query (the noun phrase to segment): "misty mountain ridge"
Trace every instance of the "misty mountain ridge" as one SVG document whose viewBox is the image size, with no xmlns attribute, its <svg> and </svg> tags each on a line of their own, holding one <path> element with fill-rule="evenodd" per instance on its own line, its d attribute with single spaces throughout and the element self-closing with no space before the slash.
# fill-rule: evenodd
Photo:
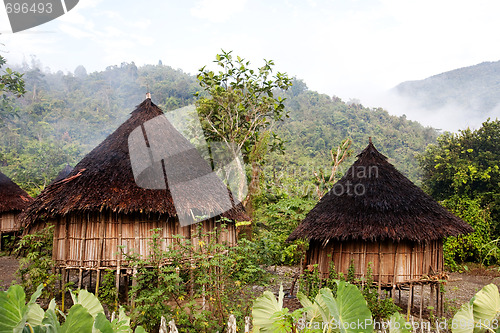
<svg viewBox="0 0 500 333">
<path fill-rule="evenodd" d="M 406 81 L 393 88 L 390 92 L 397 101 L 392 103 L 391 109 L 401 108 L 412 118 L 423 122 L 423 116 L 444 120 L 444 123 L 453 123 L 452 129 L 470 127 L 476 127 L 488 118 L 495 118 L 500 117 L 500 61 L 494 62 L 485 62 L 472 66 L 461 68 L 438 74 L 422 80 Z M 437 125 L 427 121 L 426 125 Z"/>
</svg>

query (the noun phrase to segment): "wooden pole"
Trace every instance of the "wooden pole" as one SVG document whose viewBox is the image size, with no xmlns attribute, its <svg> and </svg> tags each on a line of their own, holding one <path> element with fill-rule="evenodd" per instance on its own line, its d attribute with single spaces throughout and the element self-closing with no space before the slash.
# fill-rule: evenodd
<svg viewBox="0 0 500 333">
<path fill-rule="evenodd" d="M 392 284 L 392 288 L 391 297 L 394 298 L 395 298 L 395 291 L 397 280 L 397 271 L 398 253 L 398 247 L 399 243 L 396 243 L 396 246 L 394 254 L 394 260 Z"/>
<path fill-rule="evenodd" d="M 420 285 L 420 306 L 419 319 L 422 320 L 423 305 L 424 301 L 423 283 L 421 284 Z"/>
<path fill-rule="evenodd" d="M 409 290 L 407 306 L 407 321 L 409 321 L 411 309 L 411 299 L 410 301 L 411 296 L 413 293 L 413 287 L 412 283 L 410 283 Z"/>
<path fill-rule="evenodd" d="M 100 282 L 102 261 L 104 249 L 104 241 L 105 225 L 105 221 L 106 217 L 105 214 L 99 213 L 100 223 L 99 241 L 97 266 L 96 281 L 95 295 L 97 296 Z"/>
<path fill-rule="evenodd" d="M 382 275 L 382 260 L 381 247 L 381 243 L 379 240 L 379 246 L 378 257 L 379 261 L 378 264 L 378 294 L 377 299 L 380 299 L 381 295 L 381 291 Z"/>
<path fill-rule="evenodd" d="M 116 282 L 116 297 L 115 302 L 116 308 L 118 307 L 119 291 L 120 284 L 121 266 L 121 260 L 122 256 L 121 253 L 122 249 L 120 247 L 119 253 L 116 255 L 118 256 L 117 260 L 117 264 L 116 277 L 115 276 Z M 122 246 L 122 220 L 117 214 L 117 218 L 119 222 L 118 229 L 118 247 Z"/>
<path fill-rule="evenodd" d="M 89 213 L 87 214 L 87 218 L 86 220 L 84 216 L 84 222 L 82 228 L 82 233 L 81 237 L 82 237 L 81 241 L 80 252 L 80 265 L 78 283 L 78 289 L 81 289 L 82 285 L 83 271 L 86 242 L 87 224 L 88 219 L 89 221 Z"/>
</svg>

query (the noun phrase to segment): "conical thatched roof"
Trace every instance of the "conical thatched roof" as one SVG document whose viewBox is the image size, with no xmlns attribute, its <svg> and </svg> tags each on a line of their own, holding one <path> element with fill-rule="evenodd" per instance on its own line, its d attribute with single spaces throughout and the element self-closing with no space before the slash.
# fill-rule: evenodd
<svg viewBox="0 0 500 333">
<path fill-rule="evenodd" d="M 453 236 L 474 231 L 469 225 L 449 212 L 398 171 L 371 143 L 358 155 L 358 159 L 348 170 L 345 174 L 307 215 L 303 221 L 289 237 L 289 241 L 301 238 L 323 241 L 331 239 L 340 240 L 356 239 L 370 241 L 375 241 L 388 239 L 396 241 L 406 240 L 417 241 L 424 241 L 441 239 L 448 236 Z"/>
<path fill-rule="evenodd" d="M 53 179 L 52 183 L 56 183 L 64 179 L 72 172 L 74 168 L 67 164 L 58 174 L 54 180 Z"/>
<path fill-rule="evenodd" d="M 114 212 L 129 213 L 137 212 L 144 213 L 158 213 L 173 216 L 177 215 L 176 207 L 181 208 L 185 211 L 192 209 L 198 212 L 200 206 L 206 210 L 223 211 L 220 206 L 223 199 L 211 192 L 203 192 L 204 200 L 200 202 L 181 202 L 175 206 L 168 184 L 184 179 L 168 179 L 168 183 L 163 180 L 163 189 L 145 189 L 136 185 L 132 168 L 128 144 L 130 134 L 137 129 L 144 129 L 144 125 L 147 121 L 164 114 L 148 97 L 131 113 L 131 117 L 81 160 L 66 178 L 47 187 L 27 210 L 24 217 L 28 226 L 42 216 L 47 217 L 66 214 L 70 212 L 97 211 L 110 210 Z M 190 148 L 190 153 L 176 155 L 177 164 L 188 169 L 206 163 L 199 154 L 194 154 L 195 148 L 165 119 L 161 128 L 161 135 L 165 137 L 170 147 L 184 151 Z M 234 220 L 249 220 L 240 204 L 221 215 Z M 203 178 L 208 188 L 218 189 L 222 186 L 228 191 L 224 184 L 214 173 Z M 186 186 L 182 188 L 187 194 L 196 193 L 201 189 Z"/>
<path fill-rule="evenodd" d="M 21 211 L 27 207 L 33 200 L 29 195 L 16 184 L 5 175 L 0 172 L 0 213 L 11 211 Z"/>
</svg>

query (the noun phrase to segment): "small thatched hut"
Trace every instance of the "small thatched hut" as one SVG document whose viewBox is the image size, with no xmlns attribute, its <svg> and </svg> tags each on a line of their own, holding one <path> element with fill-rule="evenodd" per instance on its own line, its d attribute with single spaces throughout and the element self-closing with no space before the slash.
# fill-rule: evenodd
<svg viewBox="0 0 500 333">
<path fill-rule="evenodd" d="M 29 195 L 16 184 L 6 176 L 0 172 L 0 242 L 3 234 L 16 232 L 20 230 L 23 226 L 19 218 L 19 214 L 34 200 Z"/>
<path fill-rule="evenodd" d="M 404 176 L 379 153 L 370 140 L 369 145 L 357 156 L 357 160 L 346 173 L 307 215 L 303 221 L 289 237 L 289 241 L 305 237 L 310 243 L 306 256 L 305 265 L 317 264 L 324 278 L 328 273 L 332 262 L 338 272 L 348 273 L 349 267 L 353 262 L 356 278 L 366 277 L 368 263 L 372 263 L 373 279 L 383 286 L 390 287 L 401 284 L 408 284 L 426 275 L 436 275 L 443 272 L 443 238 L 468 233 L 474 231 L 469 225 L 449 212 Z"/>
<path fill-rule="evenodd" d="M 203 232 L 213 231 L 217 224 L 218 216 L 210 215 L 210 211 L 223 211 L 220 215 L 233 221 L 248 219 L 241 205 L 233 207 L 227 211 L 220 207 L 223 201 L 216 189 L 224 188 L 228 196 L 229 191 L 191 144 L 163 117 L 162 125 L 159 129 L 166 142 L 174 142 L 176 151 L 187 152 L 175 155 L 177 165 L 182 167 L 179 171 L 195 168 L 207 169 L 203 178 L 204 182 L 202 189 L 191 185 L 187 180 L 182 190 L 203 197 L 201 201 L 174 202 L 171 191 L 172 183 L 185 181 L 181 179 L 161 178 L 158 190 L 139 187 L 136 182 L 142 174 L 135 179 L 129 149 L 129 138 L 132 132 L 138 129 L 143 131 L 148 121 L 164 114 L 148 97 L 131 113 L 131 117 L 81 160 L 67 177 L 47 187 L 27 210 L 25 216 L 28 229 L 35 229 L 46 221 L 55 225 L 54 233 L 53 258 L 58 268 L 86 270 L 100 270 L 106 268 L 119 269 L 127 266 L 123 256 L 117 253 L 120 246 L 124 247 L 125 252 L 133 251 L 144 256 L 148 255 L 150 250 L 149 245 L 152 229 L 160 228 L 164 247 L 178 240 L 173 235 L 180 235 L 193 240 L 198 237 L 197 229 L 199 224 L 182 227 L 179 222 L 179 210 L 214 216 L 202 222 Z M 227 230 L 220 235 L 219 241 L 234 244 L 236 240 L 235 223 L 229 223 Z M 153 138 L 147 137 L 142 153 L 148 150 Z M 150 158 L 146 152 L 145 159 Z M 162 165 L 161 161 L 154 166 Z"/>
</svg>

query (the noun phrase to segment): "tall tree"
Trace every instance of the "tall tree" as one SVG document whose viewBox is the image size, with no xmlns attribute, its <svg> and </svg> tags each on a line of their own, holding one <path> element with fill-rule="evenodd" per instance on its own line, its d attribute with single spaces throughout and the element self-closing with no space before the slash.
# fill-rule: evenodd
<svg viewBox="0 0 500 333">
<path fill-rule="evenodd" d="M 263 66 L 255 70 L 250 67 L 250 62 L 238 56 L 234 59 L 231 53 L 223 50 L 221 54 L 217 54 L 215 62 L 221 69 L 217 72 L 209 70 L 205 66 L 199 70 L 198 79 L 203 91 L 197 103 L 198 111 L 207 139 L 213 142 L 222 142 L 228 151 L 235 159 L 239 173 L 244 173 L 243 167 L 237 157 L 241 152 L 246 163 L 252 164 L 253 170 L 249 189 L 250 195 L 256 188 L 260 174 L 259 164 L 262 160 L 268 147 L 278 147 L 280 142 L 277 136 L 269 132 L 273 123 L 284 119 L 287 115 L 283 98 L 277 95 L 279 90 L 286 90 L 291 86 L 291 82 L 286 73 L 278 72 L 273 76 L 274 61 L 266 59 Z"/>
</svg>

